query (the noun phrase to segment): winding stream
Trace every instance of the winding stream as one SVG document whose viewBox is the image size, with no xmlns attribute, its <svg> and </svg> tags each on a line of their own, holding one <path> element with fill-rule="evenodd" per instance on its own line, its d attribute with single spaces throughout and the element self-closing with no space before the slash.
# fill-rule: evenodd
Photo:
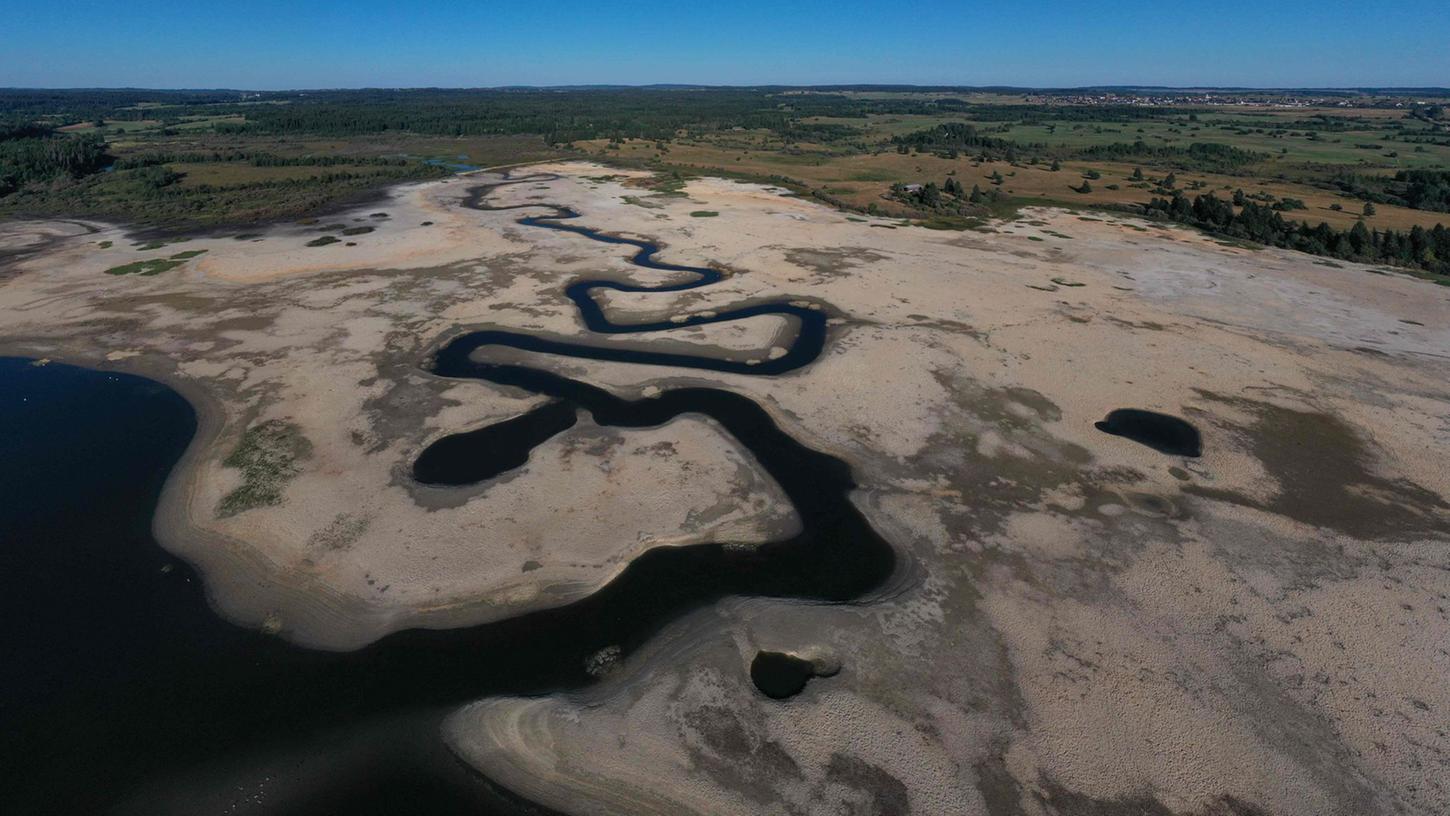
<svg viewBox="0 0 1450 816">
<path fill-rule="evenodd" d="M 397 632 L 353 653 L 318 652 L 231 625 L 210 612 L 200 576 L 155 545 L 148 530 L 162 484 L 196 430 L 195 414 L 180 396 L 148 379 L 0 358 L 0 392 L 22 398 L 0 402 L 1 528 L 6 531 L 0 580 L 6 657 L 0 711 L 0 760 L 8 770 L 7 812 L 91 813 L 124 805 L 130 812 L 177 813 L 206 810 L 196 779 L 233 780 L 238 776 L 302 778 L 306 796 L 254 805 L 250 812 L 325 813 L 380 813 L 399 806 L 438 814 L 540 812 L 491 787 L 441 750 L 436 724 L 458 704 L 497 694 L 540 694 L 592 684 L 587 660 L 609 646 L 627 656 L 678 616 L 732 594 L 774 597 L 850 603 L 877 588 L 895 569 L 894 553 L 848 498 L 855 486 L 848 464 L 794 441 L 755 401 L 714 388 L 678 388 L 646 400 L 623 400 L 598 387 L 530 367 L 476 361 L 473 353 L 492 344 L 561 355 L 767 375 L 796 369 L 816 359 L 825 341 L 825 313 L 787 303 L 750 305 L 683 325 L 778 313 L 797 320 L 798 332 L 787 354 L 754 367 L 705 357 L 587 346 L 498 330 L 470 333 L 445 344 L 430 361 L 438 376 L 484 380 L 549 396 L 554 402 L 505 423 L 445 438 L 422 455 L 414 467 L 436 484 L 463 484 L 488 478 L 525 462 L 530 449 L 566 428 L 579 408 L 603 426 L 646 428 L 688 413 L 709 416 L 749 450 L 795 506 L 803 529 L 791 538 L 748 547 L 708 544 L 649 550 L 593 595 L 567 605 L 477 627 Z M 636 265 L 696 275 L 687 282 L 653 288 L 593 279 L 566 288 L 589 329 L 603 333 L 646 333 L 681 326 L 677 323 L 624 325 L 609 323 L 589 293 L 597 288 L 671 293 L 720 281 L 717 270 L 658 263 L 654 245 L 563 223 L 579 214 L 555 207 L 552 217 L 521 217 L 519 223 L 637 247 Z M 468 206 L 487 208 L 489 185 L 472 191 Z"/>
</svg>

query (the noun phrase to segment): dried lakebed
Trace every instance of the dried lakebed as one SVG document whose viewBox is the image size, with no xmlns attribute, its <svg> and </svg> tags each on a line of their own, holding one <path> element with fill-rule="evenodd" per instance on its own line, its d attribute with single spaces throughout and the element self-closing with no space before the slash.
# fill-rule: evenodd
<svg viewBox="0 0 1450 816">
<path fill-rule="evenodd" d="M 271 638 L 244 635 L 219 621 L 196 621 L 202 601 L 187 567 L 167 562 L 163 572 L 184 571 L 154 598 L 202 636 L 179 639 L 174 623 L 113 586 L 114 575 L 84 562 L 78 570 L 37 563 L 41 551 L 67 564 L 85 545 L 42 546 L 61 514 L 37 500 L 7 574 L 24 582 L 5 589 L 8 598 L 39 595 L 31 615 L 51 599 L 90 589 L 114 602 L 108 627 L 83 618 L 77 632 L 104 637 L 103 643 L 67 638 L 85 681 L 54 694 L 43 688 L 25 688 L 20 702 L 43 701 L 18 716 L 11 735 L 45 746 L 85 745 L 64 767 L 68 775 L 81 766 L 94 785 L 70 791 L 56 775 L 57 750 L 15 758 L 30 767 L 13 791 L 27 808 L 80 811 L 108 804 L 140 783 L 145 794 L 125 807 L 147 810 L 146 795 L 167 798 L 164 787 L 144 787 L 193 764 L 224 762 L 260 745 L 281 753 L 308 746 L 317 730 L 345 730 L 387 714 L 407 714 L 387 732 L 411 734 L 442 704 L 463 702 L 495 693 L 542 693 L 586 684 L 673 617 L 729 594 L 771 595 L 844 602 L 863 596 L 891 574 L 894 553 L 847 498 L 854 485 L 848 465 L 791 440 L 753 401 L 715 388 L 673 389 L 639 401 L 622 401 L 599 388 L 526 367 L 474 362 L 469 356 L 484 345 L 509 343 L 514 335 L 480 331 L 452 341 L 435 355 L 431 368 L 437 376 L 478 378 L 556 399 L 515 419 L 439 440 L 413 466 L 421 481 L 454 485 L 481 481 L 522 465 L 533 448 L 573 425 L 574 411 L 583 408 L 602 426 L 657 427 L 686 412 L 710 417 L 740 441 L 784 490 L 804 524 L 800 533 L 779 543 L 698 545 L 649 551 L 586 601 L 474 629 L 395 633 L 360 652 L 311 654 Z M 108 468 L 89 473 L 88 492 L 102 495 L 111 480 L 134 484 L 152 497 L 196 427 L 191 410 L 175 393 L 142 379 L 0 357 L 0 387 L 22 397 L 25 415 L 4 418 L 7 476 L 19 477 L 55 453 L 47 443 L 62 425 L 79 449 L 114 423 L 122 439 L 147 440 L 130 426 L 146 428 L 149 457 L 132 445 L 98 452 Z M 523 806 L 504 793 L 421 763 L 398 769 L 383 764 L 312 770 L 293 803 L 272 802 L 290 812 L 333 812 L 368 777 L 382 777 L 381 800 L 420 804 L 412 791 L 426 789 L 431 806 L 486 805 L 492 813 Z M 753 373 L 805 366 L 820 352 L 825 322 L 818 311 L 786 305 L 745 309 L 746 316 L 772 311 L 793 314 L 802 328 L 792 351 Z M 532 218 L 520 222 L 640 247 L 633 263 L 700 274 L 700 281 L 668 289 L 694 288 L 719 280 L 709 269 L 654 263 L 656 247 Z M 13 666 L 47 662 L 45 637 L 35 633 L 11 654 Z M 723 361 L 632 351 L 630 361 L 711 368 Z M 117 673 L 147 677 L 164 672 L 178 679 L 144 694 L 130 682 L 105 683 Z M 133 552 L 110 555 L 133 573 L 147 572 L 128 561 L 154 562 L 158 555 L 137 542 Z M 126 626 L 128 649 L 152 659 L 124 658 L 118 671 L 110 628 Z M 143 753 L 92 740 L 92 733 L 121 735 L 151 747 Z M 141 499 L 139 514 L 110 508 L 114 520 L 136 530 L 152 505 Z M 33 575 L 66 575 L 66 592 L 36 591 Z M 589 289 L 622 284 L 589 281 L 568 288 L 577 303 L 591 302 Z M 674 326 L 603 324 L 610 331 L 649 332 Z M 48 610 L 47 618 L 84 617 L 84 605 Z M 83 734 L 55 728 L 57 715 L 85 724 Z M 588 347 L 558 343 L 550 352 L 567 355 Z M 606 321 L 596 306 L 589 321 Z M 99 417 L 86 408 L 105 404 Z M 714 320 L 738 319 L 729 311 Z"/>
<path fill-rule="evenodd" d="M 1281 814 L 1438 813 L 1446 810 L 1445 570 L 1450 569 L 1449 438 L 1450 300 L 1426 284 L 1274 250 L 1249 251 L 1136 219 L 1036 209 L 990 233 L 936 232 L 869 217 L 864 223 L 766 186 L 705 178 L 662 189 L 649 174 L 567 162 L 524 173 L 414 184 L 336 222 L 374 229 L 322 247 L 306 224 L 192 239 L 179 266 L 151 276 L 105 274 L 157 254 L 108 224 L 0 223 L 0 304 L 0 353 L 85 366 L 3 364 L 7 426 L 11 485 L 4 516 L 17 568 L 4 573 L 11 651 L 34 658 L 5 665 L 5 757 L 20 756 L 22 812 L 232 813 L 545 810 L 573 814 Z M 801 356 L 811 320 L 823 328 L 820 349 Z M 194 423 L 195 439 L 159 486 Z"/>
</svg>

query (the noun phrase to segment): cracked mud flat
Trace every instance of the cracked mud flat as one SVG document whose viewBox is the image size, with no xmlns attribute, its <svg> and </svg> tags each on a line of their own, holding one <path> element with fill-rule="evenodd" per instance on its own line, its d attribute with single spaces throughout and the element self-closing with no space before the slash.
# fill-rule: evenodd
<svg viewBox="0 0 1450 816">
<path fill-rule="evenodd" d="M 832 315 L 825 351 L 813 365 L 769 378 L 493 350 L 488 359 L 551 370 L 633 399 L 683 385 L 707 385 L 753 398 L 797 441 L 852 463 L 860 510 L 898 552 L 898 571 L 878 595 L 844 606 L 737 597 L 685 615 L 582 690 L 540 697 L 483 699 L 451 715 L 444 732 L 454 752 L 501 786 L 567 813 L 1437 813 L 1447 810 L 1450 481 L 1443 466 L 1450 443 L 1450 290 L 1357 267 L 1330 269 L 1292 252 L 1231 250 L 1190 232 L 1048 210 L 989 234 L 879 228 L 760 186 L 706 179 L 637 207 L 639 174 L 567 163 L 531 169 L 561 177 L 497 189 L 492 203 L 572 206 L 590 228 L 659 242 L 662 260 L 730 270 L 721 283 L 675 294 L 609 292 L 598 299 L 612 321 L 647 322 L 787 297 L 820 304 Z M 770 541 L 799 526 L 779 487 L 712 421 L 687 416 L 650 430 L 598 427 L 587 418 L 535 450 L 524 467 L 474 488 L 423 488 L 407 476 L 417 454 L 435 439 L 523 413 L 544 399 L 511 389 L 426 375 L 421 362 L 446 339 L 482 327 L 739 360 L 765 359 L 790 336 L 788 321 L 767 317 L 635 336 L 587 337 L 562 287 L 583 276 L 660 285 L 672 276 L 631 266 L 624 249 L 514 223 L 522 212 L 462 209 L 468 179 L 408 187 L 350 218 L 388 212 L 355 246 L 306 247 L 308 227 L 275 228 L 254 241 L 197 238 L 176 248 L 209 252 L 156 277 L 104 275 L 104 269 L 147 257 L 118 229 L 61 222 L 3 225 L 0 246 L 22 248 L 0 275 L 0 352 L 144 372 L 179 389 L 200 409 L 203 429 L 167 491 L 156 526 L 161 542 L 202 569 L 219 612 L 309 646 L 350 649 L 407 626 L 450 627 L 494 621 L 590 595 L 647 548 L 710 541 Z M 1202 458 L 1176 458 L 1095 430 L 1092 424 L 1122 406 L 1184 416 L 1203 432 Z M 761 649 L 840 664 L 790 700 L 768 700 L 751 685 L 748 667 Z"/>
</svg>

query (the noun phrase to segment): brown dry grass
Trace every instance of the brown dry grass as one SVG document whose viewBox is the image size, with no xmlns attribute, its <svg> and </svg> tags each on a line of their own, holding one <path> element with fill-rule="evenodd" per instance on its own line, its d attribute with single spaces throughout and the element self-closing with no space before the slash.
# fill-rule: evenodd
<svg viewBox="0 0 1450 816">
<path fill-rule="evenodd" d="M 785 176 L 857 207 L 880 204 L 894 182 L 941 182 L 951 173 L 969 189 L 974 183 L 989 191 L 992 186 L 988 178 L 997 171 L 1005 178 L 1001 191 L 1030 202 L 1059 203 L 1071 206 L 1094 206 L 1144 203 L 1154 196 L 1151 190 L 1129 187 L 1134 165 L 1105 162 L 1065 162 L 1057 173 L 1043 166 L 1014 166 L 1005 162 L 978 163 L 968 156 L 950 160 L 929 154 L 905 155 L 890 151 L 874 154 L 839 154 L 818 145 L 799 145 L 797 152 L 785 152 L 754 134 L 733 134 L 728 141 L 672 142 L 667 153 L 658 152 L 653 142 L 631 141 L 611 150 L 603 140 L 578 144 L 591 155 L 636 160 L 656 159 L 683 169 L 732 173 L 760 177 Z M 1309 209 L 1284 212 L 1285 218 L 1346 228 L 1355 224 L 1364 203 L 1303 184 L 1251 177 L 1177 171 L 1177 186 L 1192 194 L 1213 191 L 1225 198 L 1241 187 L 1247 195 L 1262 192 L 1303 200 Z M 1450 215 L 1377 204 L 1378 214 L 1366 220 L 1371 227 L 1402 229 L 1450 222 Z M 1092 192 L 1083 195 L 1072 190 L 1084 181 L 1083 172 L 1096 169 L 1103 177 L 1091 182 Z M 1152 178 L 1168 171 L 1144 167 L 1144 173 Z M 1202 190 L 1186 190 L 1195 180 L 1205 183 Z M 1345 209 L 1337 213 L 1329 208 L 1336 202 Z"/>
</svg>

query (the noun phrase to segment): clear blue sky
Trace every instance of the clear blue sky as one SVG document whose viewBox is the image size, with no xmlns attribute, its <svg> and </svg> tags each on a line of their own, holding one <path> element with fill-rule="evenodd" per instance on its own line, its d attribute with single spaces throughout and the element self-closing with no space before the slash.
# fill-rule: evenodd
<svg viewBox="0 0 1450 816">
<path fill-rule="evenodd" d="M 1058 86 L 1105 84 L 1303 86 L 1450 85 L 1450 0 L 1323 0 L 1048 2 L 975 2 L 724 0 L 679 3 L 594 0 L 435 2 L 216 0 L 0 0 L 0 86 L 54 87 L 105 86 L 271 89 L 334 87 L 472 86 L 613 83 L 791 84 L 880 83 Z"/>
</svg>

